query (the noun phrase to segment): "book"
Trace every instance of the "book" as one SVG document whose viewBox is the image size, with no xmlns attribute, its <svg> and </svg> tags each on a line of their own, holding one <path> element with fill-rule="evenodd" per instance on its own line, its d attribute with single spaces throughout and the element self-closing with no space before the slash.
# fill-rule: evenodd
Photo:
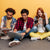
<svg viewBox="0 0 50 50">
<path fill-rule="evenodd" d="M 21 33 L 17 33 L 12 31 L 11 31 L 7 32 L 7 33 L 10 38 L 14 38 L 15 37 L 21 40 L 22 38 L 23 40 L 23 35 L 22 37 Z"/>
</svg>

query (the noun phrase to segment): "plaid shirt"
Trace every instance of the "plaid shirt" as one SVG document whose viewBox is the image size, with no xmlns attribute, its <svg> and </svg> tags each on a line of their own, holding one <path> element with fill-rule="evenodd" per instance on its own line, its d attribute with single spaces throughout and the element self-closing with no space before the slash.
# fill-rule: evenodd
<svg viewBox="0 0 50 50">
<path fill-rule="evenodd" d="M 23 30 L 24 25 L 24 21 L 22 17 L 17 20 L 17 21 L 14 29 L 21 30 Z M 33 26 L 33 22 L 34 20 L 32 18 L 28 17 L 26 26 L 26 30 L 28 28 L 32 28 Z"/>
</svg>

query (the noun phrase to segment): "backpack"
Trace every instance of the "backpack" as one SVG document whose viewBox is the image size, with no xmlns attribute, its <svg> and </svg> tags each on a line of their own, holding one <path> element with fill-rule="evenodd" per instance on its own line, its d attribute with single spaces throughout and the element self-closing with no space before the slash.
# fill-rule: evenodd
<svg viewBox="0 0 50 50">
<path fill-rule="evenodd" d="M 49 25 L 50 23 L 50 17 L 49 19 Z"/>
</svg>

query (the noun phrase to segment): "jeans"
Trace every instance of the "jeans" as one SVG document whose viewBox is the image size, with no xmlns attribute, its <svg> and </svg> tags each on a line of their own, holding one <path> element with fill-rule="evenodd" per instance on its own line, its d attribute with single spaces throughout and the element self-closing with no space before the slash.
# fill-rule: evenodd
<svg viewBox="0 0 50 50">
<path fill-rule="evenodd" d="M 28 35 L 32 32 L 37 32 L 37 27 L 32 27 L 32 28 L 24 37 L 30 36 Z M 22 33 L 26 31 L 24 30 L 22 31 L 18 31 L 15 33 Z M 14 39 L 15 40 L 20 40 L 20 37 L 19 39 L 17 35 Z"/>
<path fill-rule="evenodd" d="M 31 30 L 30 32 L 34 32 L 34 33 L 38 32 L 38 29 L 35 25 Z"/>
<path fill-rule="evenodd" d="M 47 31 L 50 31 L 50 24 L 47 24 L 46 27 Z"/>
</svg>

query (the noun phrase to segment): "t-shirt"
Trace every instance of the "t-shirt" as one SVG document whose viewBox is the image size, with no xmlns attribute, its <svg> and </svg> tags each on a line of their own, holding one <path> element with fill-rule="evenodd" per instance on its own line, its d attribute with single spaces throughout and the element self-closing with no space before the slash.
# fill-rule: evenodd
<svg viewBox="0 0 50 50">
<path fill-rule="evenodd" d="M 25 22 L 24 25 L 23 30 L 26 30 L 26 26 L 27 22 Z"/>
<path fill-rule="evenodd" d="M 11 27 L 10 26 L 12 19 L 8 20 L 8 18 L 6 22 L 6 27 L 10 29 Z"/>
</svg>

